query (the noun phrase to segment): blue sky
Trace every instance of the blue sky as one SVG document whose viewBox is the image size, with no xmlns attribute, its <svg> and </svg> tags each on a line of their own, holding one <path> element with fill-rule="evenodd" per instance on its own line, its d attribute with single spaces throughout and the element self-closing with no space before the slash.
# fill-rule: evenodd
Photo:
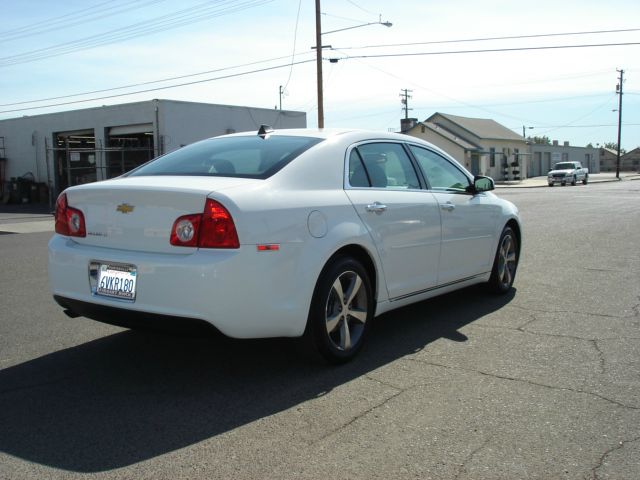
<svg viewBox="0 0 640 480">
<path fill-rule="evenodd" d="M 521 134 L 524 125 L 529 135 L 543 135 L 578 146 L 617 141 L 617 69 L 625 69 L 622 147 L 628 150 L 640 146 L 640 38 L 640 2 L 623 0 L 554 2 L 397 0 L 322 0 L 322 32 L 326 32 L 369 23 L 374 24 L 323 35 L 324 52 L 325 126 L 397 131 L 402 115 L 400 89 L 411 89 L 410 115 L 422 121 L 437 111 L 458 115 L 493 119 Z M 20 1 L 0 0 L 3 20 L 0 25 L 0 119 L 159 98 L 272 108 L 279 104 L 279 88 L 283 86 L 282 108 L 307 112 L 308 126 L 317 126 L 315 46 L 315 5 L 313 0 L 109 0 Z M 557 48 L 561 46 L 619 44 L 599 47 Z M 380 20 L 394 23 L 390 28 L 374 23 Z"/>
</svg>

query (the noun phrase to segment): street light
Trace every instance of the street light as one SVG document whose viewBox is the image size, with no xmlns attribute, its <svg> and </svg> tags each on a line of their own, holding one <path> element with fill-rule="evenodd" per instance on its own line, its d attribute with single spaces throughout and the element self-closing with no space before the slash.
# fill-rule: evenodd
<svg viewBox="0 0 640 480">
<path fill-rule="evenodd" d="M 534 127 L 527 127 L 524 126 L 522 127 L 523 131 L 523 137 L 526 141 L 526 129 L 534 129 Z"/>
<path fill-rule="evenodd" d="M 323 86 L 322 63 L 322 49 L 323 47 L 321 37 L 325 34 L 335 33 L 341 31 L 373 25 L 379 24 L 388 27 L 392 26 L 392 22 L 382 22 L 381 19 L 377 22 L 372 22 L 339 29 L 326 32 L 321 32 L 320 5 L 320 0 L 315 0 L 316 13 L 316 45 L 317 83 L 318 122 L 318 128 L 324 128 Z"/>
</svg>

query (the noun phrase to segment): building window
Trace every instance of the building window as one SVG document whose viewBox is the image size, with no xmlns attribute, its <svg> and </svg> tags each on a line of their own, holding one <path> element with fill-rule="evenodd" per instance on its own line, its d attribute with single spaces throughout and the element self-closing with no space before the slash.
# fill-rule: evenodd
<svg viewBox="0 0 640 480">
<path fill-rule="evenodd" d="M 490 148 L 490 167 L 495 167 L 495 148 Z"/>
<path fill-rule="evenodd" d="M 569 159 L 568 153 L 562 153 L 562 161 L 568 161 Z"/>
</svg>

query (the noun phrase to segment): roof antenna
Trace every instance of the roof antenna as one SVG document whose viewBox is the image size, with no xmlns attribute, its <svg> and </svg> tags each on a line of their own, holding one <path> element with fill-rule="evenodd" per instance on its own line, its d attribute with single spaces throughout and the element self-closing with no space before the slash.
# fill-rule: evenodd
<svg viewBox="0 0 640 480">
<path fill-rule="evenodd" d="M 262 124 L 259 129 L 258 134 L 262 139 L 265 139 L 269 134 L 274 132 L 274 130 L 271 126 Z"/>
</svg>

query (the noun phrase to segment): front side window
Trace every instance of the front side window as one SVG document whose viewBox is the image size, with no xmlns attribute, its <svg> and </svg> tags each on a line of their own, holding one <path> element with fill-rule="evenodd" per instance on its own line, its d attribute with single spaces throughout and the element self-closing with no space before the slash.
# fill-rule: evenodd
<svg viewBox="0 0 640 480">
<path fill-rule="evenodd" d="M 262 138 L 255 136 L 222 137 L 209 139 L 192 144 L 153 160 L 132 171 L 127 175 L 134 176 L 176 175 L 217 176 L 257 178 L 264 179 L 274 174 L 302 153 L 323 139 L 308 137 L 271 135 L 266 138 Z"/>
<path fill-rule="evenodd" d="M 365 187 L 395 189 L 417 189 L 421 187 L 415 170 L 410 159 L 401 144 L 379 142 L 360 145 L 352 150 L 349 159 L 349 182 L 352 187 Z"/>
<path fill-rule="evenodd" d="M 437 190 L 457 192 L 466 192 L 466 189 L 470 184 L 468 177 L 458 168 L 445 158 L 427 149 L 411 145 L 410 148 L 425 176 L 431 190 Z"/>
</svg>

